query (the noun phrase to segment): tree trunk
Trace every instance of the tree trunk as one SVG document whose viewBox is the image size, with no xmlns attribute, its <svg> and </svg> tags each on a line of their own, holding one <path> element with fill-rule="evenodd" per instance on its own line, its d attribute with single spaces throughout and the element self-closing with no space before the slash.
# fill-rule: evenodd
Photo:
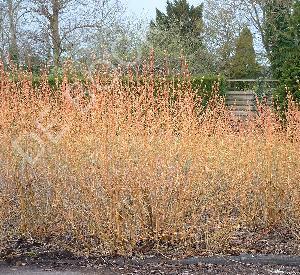
<svg viewBox="0 0 300 275">
<path fill-rule="evenodd" d="M 1 2 L 0 5 L 0 34 L 0 59 L 1 59 L 0 61 L 4 62 L 4 45 L 3 47 L 4 41 L 4 26 L 3 13 L 3 9 L 5 9 L 1 6 Z"/>
<path fill-rule="evenodd" d="M 52 0 L 52 15 L 50 21 L 50 28 L 52 40 L 53 48 L 53 59 L 54 65 L 57 69 L 58 68 L 61 62 L 61 51 L 62 53 L 61 46 L 61 40 L 59 26 L 59 18 L 60 4 L 60 0 Z"/>
<path fill-rule="evenodd" d="M 8 0 L 8 9 L 9 29 L 10 34 L 9 41 L 9 51 L 10 59 L 16 64 L 18 64 L 19 58 L 18 48 L 17 41 L 17 32 L 15 18 L 15 11 L 13 3 L 13 0 Z"/>
</svg>

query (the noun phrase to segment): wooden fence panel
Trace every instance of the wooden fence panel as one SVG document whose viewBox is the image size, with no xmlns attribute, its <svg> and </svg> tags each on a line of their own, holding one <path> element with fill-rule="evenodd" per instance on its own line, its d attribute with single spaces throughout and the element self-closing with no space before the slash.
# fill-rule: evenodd
<svg viewBox="0 0 300 275">
<path fill-rule="evenodd" d="M 246 118 L 250 115 L 254 115 L 257 114 L 257 96 L 255 92 L 251 90 L 248 90 L 244 91 L 228 91 L 226 95 L 226 102 L 225 100 L 226 105 L 234 115 L 239 117 L 242 118 Z M 267 96 L 266 101 L 267 105 L 271 106 L 273 104 L 271 96 Z"/>
<path fill-rule="evenodd" d="M 264 97 L 261 98 L 265 104 L 269 106 L 273 105 L 272 93 L 280 81 L 272 79 L 258 78 L 260 79 L 231 79 L 227 80 L 229 90 L 226 94 L 226 104 L 233 114 L 239 117 L 246 118 L 250 115 L 254 115 L 257 114 L 257 96 Z"/>
</svg>

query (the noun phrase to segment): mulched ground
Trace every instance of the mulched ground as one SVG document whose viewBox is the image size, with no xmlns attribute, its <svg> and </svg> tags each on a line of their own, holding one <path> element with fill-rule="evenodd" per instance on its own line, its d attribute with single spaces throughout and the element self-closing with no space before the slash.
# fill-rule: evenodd
<svg viewBox="0 0 300 275">
<path fill-rule="evenodd" d="M 29 274 L 33 273 L 42 274 L 50 274 L 55 271 L 55 274 L 102 274 L 106 275 L 111 274 L 182 274 L 186 275 L 193 274 L 300 274 L 300 253 L 300 249 L 299 240 L 292 234 L 286 230 L 274 230 L 257 233 L 243 232 L 238 233 L 233 240 L 230 248 L 226 253 L 227 256 L 222 256 L 212 255 L 208 250 L 195 255 L 185 255 L 180 252 L 172 252 L 162 255 L 150 249 L 144 249 L 130 257 L 123 257 L 119 256 L 109 257 L 92 256 L 86 257 L 77 255 L 68 251 L 62 249 L 54 245 L 50 242 L 42 242 L 31 239 L 17 238 L 0 243 L 0 274 Z M 46 273 L 42 273 L 43 269 Z"/>
<path fill-rule="evenodd" d="M 224 258 L 220 257 L 201 258 L 170 259 L 156 256 L 142 258 L 126 258 L 86 259 L 85 261 L 67 258 L 63 259 L 61 255 L 57 258 L 53 257 L 40 258 L 36 261 L 29 261 L 25 262 L 24 259 L 13 263 L 0 263 L 0 274 L 54 274 L 58 275 L 62 274 L 101 274 L 105 275 L 114 274 L 178 274 L 186 275 L 199 274 L 300 274 L 300 257 L 290 257 L 274 256 L 270 255 L 266 256 L 260 256 L 244 255 L 240 257 L 228 257 Z"/>
</svg>

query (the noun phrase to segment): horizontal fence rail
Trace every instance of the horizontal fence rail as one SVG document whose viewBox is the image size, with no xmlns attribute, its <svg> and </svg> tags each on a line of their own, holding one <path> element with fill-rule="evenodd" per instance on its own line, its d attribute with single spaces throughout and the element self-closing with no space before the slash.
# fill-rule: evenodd
<svg viewBox="0 0 300 275">
<path fill-rule="evenodd" d="M 258 81 L 267 82 L 273 82 L 278 83 L 279 81 L 280 80 L 268 79 L 228 79 L 227 82 L 260 82 Z"/>
</svg>

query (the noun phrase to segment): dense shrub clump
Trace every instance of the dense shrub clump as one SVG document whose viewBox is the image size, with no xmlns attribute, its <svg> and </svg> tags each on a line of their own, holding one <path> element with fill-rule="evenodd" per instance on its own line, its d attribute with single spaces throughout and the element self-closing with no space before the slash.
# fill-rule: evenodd
<svg viewBox="0 0 300 275">
<path fill-rule="evenodd" d="M 158 251 L 170 251 L 175 248 L 181 251 L 204 251 L 225 252 L 232 248 L 240 232 L 263 232 L 272 228 L 285 228 L 295 236 L 295 243 L 299 242 L 300 198 L 299 186 L 300 178 L 300 115 L 299 106 L 290 100 L 286 123 L 284 127 L 273 110 L 261 105 L 259 115 L 241 123 L 231 116 L 218 94 L 223 84 L 215 84 L 215 80 L 190 79 L 187 75 L 180 80 L 170 81 L 163 77 L 157 78 L 146 67 L 139 81 L 134 81 L 133 73 L 128 75 L 128 81 L 118 74 L 94 73 L 85 84 L 78 78 L 70 82 L 65 74 L 58 86 L 57 93 L 53 94 L 46 77 L 35 87 L 30 76 L 20 72 L 17 83 L 4 71 L 0 71 L 0 135 L 1 139 L 0 152 L 1 167 L 0 196 L 0 243 L 15 236 L 21 236 L 50 241 L 56 245 L 84 254 L 97 253 L 102 255 L 115 253 L 128 254 L 138 250 L 142 244 Z M 214 96 L 206 102 L 204 111 L 201 96 L 194 91 L 194 85 L 209 91 L 214 83 Z M 237 249 L 243 250 L 246 244 L 242 242 Z"/>
</svg>

